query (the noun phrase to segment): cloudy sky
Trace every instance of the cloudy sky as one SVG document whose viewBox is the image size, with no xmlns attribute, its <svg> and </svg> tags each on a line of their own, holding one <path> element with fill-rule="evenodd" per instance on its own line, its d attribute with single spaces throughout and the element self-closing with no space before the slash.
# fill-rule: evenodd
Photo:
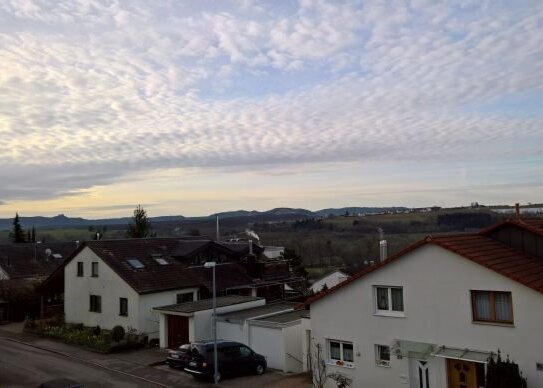
<svg viewBox="0 0 543 388">
<path fill-rule="evenodd" d="M 1 0 L 0 5 L 0 217 L 12 217 L 15 211 L 27 216 L 63 214 L 93 218 L 126 215 L 140 202 L 152 216 L 173 214 L 204 215 L 223 210 L 247 209 L 265 210 L 279 206 L 309 208 L 382 205 L 461 205 L 476 201 L 489 204 L 543 202 L 543 1 L 484 1 L 438 2 L 425 0 L 389 2 L 283 0 L 265 1 L 199 1 Z"/>
</svg>

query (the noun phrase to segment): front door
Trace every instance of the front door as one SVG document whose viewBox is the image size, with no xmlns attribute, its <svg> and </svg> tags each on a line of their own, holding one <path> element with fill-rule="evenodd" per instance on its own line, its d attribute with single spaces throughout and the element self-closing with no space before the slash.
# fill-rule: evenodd
<svg viewBox="0 0 543 388">
<path fill-rule="evenodd" d="M 429 363 L 425 360 L 420 360 L 412 358 L 409 359 L 410 367 L 410 388 L 430 388 L 430 374 Z"/>
<path fill-rule="evenodd" d="M 473 362 L 450 359 L 447 360 L 448 380 L 448 388 L 477 388 L 476 364 Z"/>
<path fill-rule="evenodd" d="M 177 316 L 173 315 L 167 315 L 168 319 L 167 323 L 168 327 L 168 346 L 170 349 L 174 349 L 180 346 L 189 342 L 189 336 L 188 317 Z"/>
</svg>

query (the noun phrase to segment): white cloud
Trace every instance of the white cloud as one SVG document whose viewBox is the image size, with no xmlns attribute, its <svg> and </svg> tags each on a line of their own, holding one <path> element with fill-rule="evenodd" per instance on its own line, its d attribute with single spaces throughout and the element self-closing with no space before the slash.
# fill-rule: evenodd
<svg viewBox="0 0 543 388">
<path fill-rule="evenodd" d="M 46 2 L 26 0 L 0 4 L 0 168 L 2 199 L 56 197 L 102 184 L 112 184 L 133 171 L 178 167 L 251 169 L 340 162 L 411 161 L 482 160 L 540 156 L 543 132 L 541 115 L 503 115 L 498 108 L 489 111 L 479 108 L 515 96 L 543 93 L 542 57 L 543 6 L 524 2 L 512 13 L 505 5 L 472 3 L 466 10 L 456 6 L 394 3 L 384 6 L 371 2 L 301 2 L 294 10 L 277 9 L 275 4 L 243 2 L 243 8 L 225 2 L 205 10 L 192 3 L 174 3 L 152 7 L 151 3 L 86 1 Z"/>
</svg>

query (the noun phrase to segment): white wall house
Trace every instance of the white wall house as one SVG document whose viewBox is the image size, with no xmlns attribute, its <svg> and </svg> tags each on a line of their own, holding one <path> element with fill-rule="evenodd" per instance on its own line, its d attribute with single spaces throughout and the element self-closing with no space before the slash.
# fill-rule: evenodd
<svg viewBox="0 0 543 388">
<path fill-rule="evenodd" d="M 531 388 L 543 387 L 543 337 L 540 333 L 543 326 L 543 260 L 510 248 L 488 236 L 476 234 L 457 237 L 435 238 L 420 242 L 383 262 L 355 276 L 350 280 L 310 300 L 312 345 L 321 344 L 328 373 L 339 372 L 351 377 L 355 387 L 389 388 L 399 387 L 424 388 L 483 388 L 486 363 L 488 355 L 499 350 L 517 363 Z M 328 387 L 335 387 L 334 381 L 328 381 Z"/>
<path fill-rule="evenodd" d="M 65 319 L 67 323 L 82 323 L 87 326 L 99 326 L 105 329 L 111 329 L 116 325 L 120 325 L 126 328 L 133 328 L 139 332 L 148 334 L 150 338 L 158 338 L 159 330 L 159 315 L 151 310 L 154 307 L 167 304 L 175 304 L 178 300 L 178 295 L 185 294 L 191 294 L 191 298 L 197 299 L 198 291 L 197 287 L 182 288 L 160 292 L 140 294 L 94 252 L 89 247 L 85 247 L 70 261 L 66 265 L 64 269 L 65 298 L 64 305 Z"/>
<path fill-rule="evenodd" d="M 331 288 L 348 279 L 350 276 L 339 270 L 336 270 L 318 279 L 313 282 L 310 288 L 312 289 L 315 294 L 321 291 L 325 285 L 329 288 Z"/>
</svg>

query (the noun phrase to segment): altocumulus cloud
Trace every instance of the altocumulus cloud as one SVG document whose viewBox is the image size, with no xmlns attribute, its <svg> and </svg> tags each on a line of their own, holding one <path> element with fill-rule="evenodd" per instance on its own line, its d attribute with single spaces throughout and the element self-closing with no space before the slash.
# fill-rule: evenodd
<svg viewBox="0 0 543 388">
<path fill-rule="evenodd" d="M 334 162 L 386 160 L 401 163 L 408 160 L 435 162 L 517 157 L 521 149 L 523 157 L 538 157 L 543 151 L 542 113 L 503 114 L 498 107 L 510 98 L 540 98 L 543 91 L 543 45 L 543 3 L 522 1 L 512 11 L 506 3 L 463 2 L 459 5 L 442 5 L 432 1 L 392 2 L 382 5 L 373 2 L 309 1 L 289 3 L 237 1 L 156 3 L 152 2 L 78 1 L 52 2 L 12 0 L 0 3 L 0 195 L 4 200 L 48 198 L 76 194 L 95 185 L 111 184 L 133 171 L 180 167 L 252 169 Z"/>
</svg>

